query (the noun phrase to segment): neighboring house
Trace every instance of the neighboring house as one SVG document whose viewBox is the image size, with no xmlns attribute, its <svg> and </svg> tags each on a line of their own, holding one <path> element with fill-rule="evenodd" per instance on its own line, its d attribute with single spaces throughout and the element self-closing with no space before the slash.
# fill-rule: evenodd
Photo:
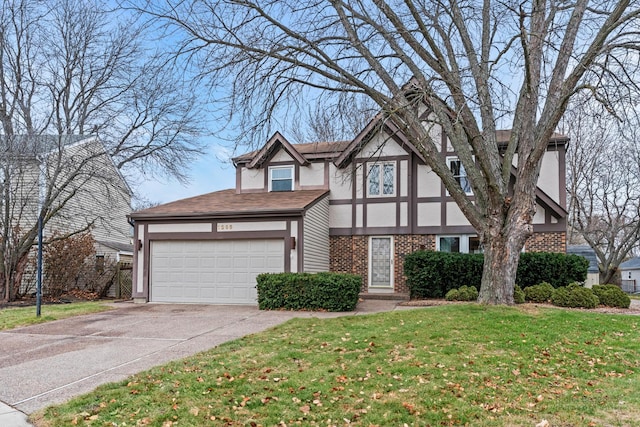
<svg viewBox="0 0 640 427">
<path fill-rule="evenodd" d="M 86 229 L 90 231 L 96 242 L 96 257 L 109 258 L 117 262 L 123 257 L 133 258 L 132 230 L 126 216 L 131 212 L 131 190 L 110 156 L 106 152 L 104 146 L 97 137 L 78 135 L 55 136 L 49 135 L 13 137 L 6 145 L 10 147 L 3 155 L 3 159 L 10 167 L 11 176 L 8 190 L 10 194 L 12 208 L 9 212 L 15 223 L 23 228 L 33 226 L 36 220 L 40 202 L 47 190 L 53 194 L 51 208 L 55 213 L 45 226 L 45 238 L 56 233 L 67 234 Z"/>
<path fill-rule="evenodd" d="M 567 248 L 567 254 L 573 254 L 578 255 L 584 257 L 589 263 L 587 274 L 587 278 L 585 282 L 585 287 L 590 288 L 594 285 L 599 284 L 600 280 L 600 276 L 599 272 L 598 261 L 595 251 L 588 245 L 568 245 Z"/>
<path fill-rule="evenodd" d="M 134 281 L 133 298 L 138 301 L 233 303 L 256 304 L 255 275 L 264 272 L 309 272 L 330 271 L 360 274 L 363 279 L 362 292 L 406 295 L 408 290 L 403 272 L 403 256 L 420 249 L 462 252 L 478 252 L 482 249 L 477 235 L 437 177 L 425 163 L 419 152 L 398 132 L 385 125 L 383 132 L 373 131 L 378 124 L 373 122 L 352 141 L 325 143 L 291 144 L 279 132 L 272 136 L 260 150 L 235 158 L 236 188 L 190 198 L 132 213 L 130 217 L 135 221 Z M 536 194 L 537 212 L 533 220 L 535 233 L 526 244 L 526 251 L 566 251 L 565 136 L 555 134 L 544 157 Z M 441 142 L 441 151 L 463 188 L 468 188 L 465 171 L 440 129 L 431 129 L 432 136 Z M 507 141 L 511 133 L 500 130 L 499 141 Z"/>
<path fill-rule="evenodd" d="M 620 264 L 618 270 L 621 276 L 621 286 L 624 291 L 628 293 L 640 293 L 640 257 L 636 257 Z"/>
</svg>

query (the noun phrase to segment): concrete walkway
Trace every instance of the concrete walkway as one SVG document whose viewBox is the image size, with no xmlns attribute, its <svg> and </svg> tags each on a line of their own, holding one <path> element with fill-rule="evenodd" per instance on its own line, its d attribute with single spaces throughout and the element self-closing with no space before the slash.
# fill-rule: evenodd
<svg viewBox="0 0 640 427">
<path fill-rule="evenodd" d="M 101 384 L 123 380 L 133 374 L 170 361 L 183 358 L 249 334 L 257 333 L 293 318 L 304 317 L 332 318 L 347 315 L 359 315 L 406 308 L 397 305 L 398 301 L 366 300 L 360 302 L 354 312 L 342 313 L 263 311 L 251 306 L 231 306 L 117 303 L 112 311 L 82 316 L 0 332 L 0 427 L 29 427 L 26 415 L 50 405 L 65 402 L 71 398 L 91 391 Z"/>
</svg>

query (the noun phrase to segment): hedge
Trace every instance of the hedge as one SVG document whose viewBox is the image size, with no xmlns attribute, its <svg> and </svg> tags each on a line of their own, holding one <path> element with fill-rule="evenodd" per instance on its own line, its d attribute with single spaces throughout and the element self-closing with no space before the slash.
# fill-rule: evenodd
<svg viewBox="0 0 640 427">
<path fill-rule="evenodd" d="M 484 259 L 482 254 L 467 254 L 427 251 L 418 251 L 406 256 L 404 262 L 404 272 L 410 292 L 410 299 L 433 298 L 442 298 L 452 289 L 456 289 L 462 286 L 472 286 L 479 290 L 481 282 L 483 263 Z M 588 261 L 583 257 L 571 254 L 533 252 L 521 254 L 516 278 L 516 284 L 523 288 L 545 282 L 550 283 L 554 288 L 564 286 L 576 281 L 581 282 L 587 278 Z"/>
<path fill-rule="evenodd" d="M 274 310 L 278 309 L 301 310 L 351 311 L 355 309 L 358 299 L 362 281 L 360 276 L 348 274 L 336 273 L 265 273 L 257 276 L 258 307 L 262 310 Z"/>
<path fill-rule="evenodd" d="M 539 252 L 521 253 L 517 272 L 516 283 L 523 288 L 545 282 L 549 283 L 555 288 L 566 286 L 573 282 L 585 282 L 589 264 L 586 258 L 573 254 L 551 253 Z"/>
<path fill-rule="evenodd" d="M 450 290 L 465 286 L 472 286 L 479 290 L 483 264 L 483 255 L 425 251 L 418 251 L 406 256 L 404 260 L 404 271 L 409 289 L 411 299 L 432 298 L 443 298 Z"/>
</svg>

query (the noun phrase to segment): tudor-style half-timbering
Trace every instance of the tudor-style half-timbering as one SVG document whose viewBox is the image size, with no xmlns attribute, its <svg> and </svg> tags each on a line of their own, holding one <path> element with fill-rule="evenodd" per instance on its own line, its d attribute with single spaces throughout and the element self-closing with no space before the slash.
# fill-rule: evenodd
<svg viewBox="0 0 640 427">
<path fill-rule="evenodd" d="M 274 134 L 261 149 L 235 158 L 236 188 L 171 203 L 132 214 L 139 248 L 135 255 L 134 297 L 142 301 L 255 303 L 255 275 L 264 272 L 313 272 L 330 270 L 362 275 L 364 292 L 404 293 L 408 291 L 403 273 L 404 256 L 419 249 L 462 252 L 482 252 L 478 236 L 440 181 L 418 152 L 391 123 L 379 124 L 374 120 L 352 141 L 292 144 L 279 133 Z M 525 250 L 564 252 L 566 247 L 565 136 L 555 134 L 543 159 L 536 197 L 537 210 L 533 220 L 535 233 L 527 243 Z M 440 128 L 426 121 L 433 138 L 440 142 L 440 152 L 458 181 L 472 200 L 474 196 L 467 184 L 465 171 Z M 498 141 L 508 141 L 510 131 L 498 131 Z"/>
</svg>

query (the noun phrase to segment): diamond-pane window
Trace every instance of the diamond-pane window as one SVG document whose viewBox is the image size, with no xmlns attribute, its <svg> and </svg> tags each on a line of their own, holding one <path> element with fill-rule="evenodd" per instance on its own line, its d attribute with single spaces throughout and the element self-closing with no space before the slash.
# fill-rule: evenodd
<svg viewBox="0 0 640 427">
<path fill-rule="evenodd" d="M 466 194 L 471 194 L 472 192 L 469 180 L 468 180 L 466 171 L 463 164 L 459 159 L 455 158 L 449 158 L 448 161 L 450 169 L 454 177 Z"/>
<path fill-rule="evenodd" d="M 380 166 L 376 164 L 369 167 L 368 184 L 369 195 L 380 195 Z"/>
<path fill-rule="evenodd" d="M 395 162 L 388 162 L 386 163 L 378 163 L 369 165 L 368 170 L 368 185 L 367 190 L 368 196 L 391 196 L 395 195 Z"/>
<path fill-rule="evenodd" d="M 395 192 L 394 186 L 395 182 L 395 171 L 394 164 L 389 163 L 383 165 L 383 195 L 393 195 Z"/>
</svg>

